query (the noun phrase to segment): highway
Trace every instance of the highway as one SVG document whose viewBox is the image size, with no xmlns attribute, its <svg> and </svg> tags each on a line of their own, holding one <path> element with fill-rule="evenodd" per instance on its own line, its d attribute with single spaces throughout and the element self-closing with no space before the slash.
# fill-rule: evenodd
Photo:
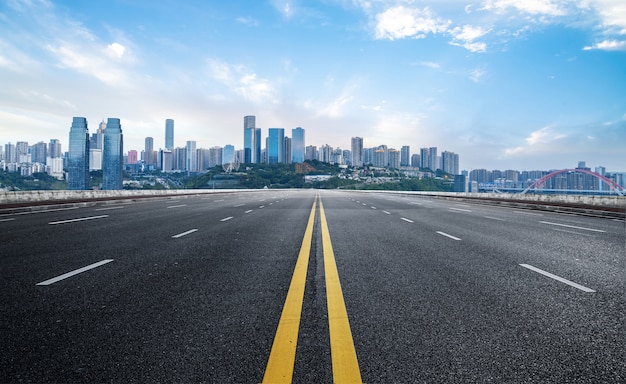
<svg viewBox="0 0 626 384">
<path fill-rule="evenodd" d="M 428 197 L 342 191 L 268 190 L 127 201 L 114 201 L 29 212 L 0 214 L 0 382 L 74 383 L 103 382 L 258 383 L 262 382 L 469 383 L 626 383 L 626 228 L 623 220 L 580 216 L 458 202 Z"/>
</svg>

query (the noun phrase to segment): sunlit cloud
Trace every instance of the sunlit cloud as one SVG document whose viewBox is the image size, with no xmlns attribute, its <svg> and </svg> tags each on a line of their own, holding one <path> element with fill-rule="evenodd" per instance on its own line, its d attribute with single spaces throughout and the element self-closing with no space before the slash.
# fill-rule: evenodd
<svg viewBox="0 0 626 384">
<path fill-rule="evenodd" d="M 214 59 L 209 59 L 207 62 L 210 76 L 224 85 L 232 92 L 250 101 L 258 102 L 262 101 L 273 102 L 277 102 L 275 95 L 275 90 L 270 80 L 256 77 L 258 75 L 243 65 L 234 65 Z"/>
<path fill-rule="evenodd" d="M 550 146 L 554 145 L 554 143 L 568 137 L 566 134 L 555 132 L 552 126 L 547 126 L 538 130 L 531 132 L 529 136 L 525 139 L 526 145 L 519 146 L 505 149 L 504 152 L 507 155 L 515 155 L 527 153 L 530 153 L 541 150 L 550 150 Z"/>
<path fill-rule="evenodd" d="M 503 13 L 507 11 L 511 8 L 520 12 L 535 15 L 563 16 L 567 13 L 560 5 L 562 4 L 558 1 L 546 0 L 486 0 L 483 6 L 483 9 L 488 10 L 492 10 L 496 12 Z"/>
<path fill-rule="evenodd" d="M 107 46 L 107 50 L 106 50 L 108 54 L 116 58 L 122 58 L 126 50 L 126 48 L 122 45 L 116 42 Z"/>
<path fill-rule="evenodd" d="M 435 34 L 447 31 L 451 21 L 439 18 L 433 15 L 429 8 L 420 9 L 401 6 L 396 6 L 376 15 L 376 24 L 375 35 L 376 39 L 387 39 L 392 40 L 406 38 L 424 38 L 428 34 Z"/>
<path fill-rule="evenodd" d="M 626 50 L 626 40 L 622 41 L 614 40 L 605 40 L 591 46 L 585 46 L 582 50 L 604 50 L 613 51 Z"/>
</svg>

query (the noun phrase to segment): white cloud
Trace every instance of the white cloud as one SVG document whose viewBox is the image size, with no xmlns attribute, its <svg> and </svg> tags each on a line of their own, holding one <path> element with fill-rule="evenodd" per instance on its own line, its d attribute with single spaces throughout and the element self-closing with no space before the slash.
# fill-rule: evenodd
<svg viewBox="0 0 626 384">
<path fill-rule="evenodd" d="M 513 155 L 536 152 L 543 150 L 549 150 L 550 146 L 554 145 L 554 142 L 564 139 L 568 137 L 566 134 L 555 132 L 552 126 L 547 126 L 538 130 L 531 132 L 529 136 L 525 139 L 526 145 L 523 145 L 511 148 L 505 149 L 504 152 L 507 155 Z"/>
<path fill-rule="evenodd" d="M 230 89 L 234 93 L 239 95 L 250 101 L 258 102 L 262 101 L 277 102 L 275 95 L 275 90 L 270 80 L 266 79 L 258 78 L 257 75 L 245 66 L 241 65 L 233 65 L 217 60 L 209 59 L 207 63 L 209 68 L 210 76 Z"/>
<path fill-rule="evenodd" d="M 481 69 L 476 69 L 472 71 L 471 71 L 469 76 L 470 80 L 471 80 L 476 83 L 480 82 L 483 77 L 487 74 L 487 72 Z"/>
<path fill-rule="evenodd" d="M 115 58 L 122 58 L 125 52 L 126 48 L 122 45 L 116 42 L 112 43 L 113 44 L 108 45 L 106 50 L 108 54 Z"/>
<path fill-rule="evenodd" d="M 582 50 L 626 50 L 626 41 L 610 40 L 605 40 L 591 46 L 585 46 Z"/>
<path fill-rule="evenodd" d="M 466 26 L 453 28 L 450 32 L 453 36 L 453 40 L 450 44 L 463 47 L 472 52 L 485 52 L 487 47 L 486 43 L 482 42 L 476 42 L 475 40 L 484 36 L 490 32 L 490 29 L 485 29 L 479 26 L 464 25 Z"/>
<path fill-rule="evenodd" d="M 505 13 L 510 7 L 520 12 L 535 15 L 562 16 L 566 14 L 566 12 L 560 5 L 559 1 L 547 0 L 487 0 L 484 4 L 483 10 L 492 10 L 499 13 Z"/>
<path fill-rule="evenodd" d="M 442 33 L 447 31 L 451 21 L 435 17 L 429 9 L 410 8 L 402 6 L 396 6 L 376 15 L 376 24 L 375 37 L 378 39 L 387 39 L 392 40 L 405 38 L 409 37 L 414 38 L 423 38 L 428 34 Z"/>
<path fill-rule="evenodd" d="M 235 20 L 239 23 L 250 26 L 255 27 L 259 25 L 259 22 L 255 19 L 251 17 L 239 17 Z"/>
<path fill-rule="evenodd" d="M 581 1 L 581 7 L 590 6 L 596 9 L 601 18 L 603 27 L 610 30 L 617 29 L 615 32 L 621 35 L 626 35 L 626 2 L 621 0 L 590 0 L 586 1 Z"/>
</svg>

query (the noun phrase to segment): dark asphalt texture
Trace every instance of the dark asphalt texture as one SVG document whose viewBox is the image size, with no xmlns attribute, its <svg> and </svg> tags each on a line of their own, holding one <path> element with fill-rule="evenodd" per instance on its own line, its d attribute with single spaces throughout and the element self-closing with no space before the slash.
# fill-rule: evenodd
<svg viewBox="0 0 626 384">
<path fill-rule="evenodd" d="M 130 201 L 99 202 L 65 210 L 50 209 L 37 214 L 0 214 L 0 383 L 142 383 L 146 382 L 209 383 L 256 383 L 261 382 L 313 202 L 318 191 L 267 190 Z M 397 194 L 338 191 L 319 191 L 326 215 L 363 381 L 372 383 L 626 383 L 626 231 L 624 221 L 455 202 L 442 199 Z M 313 234 L 293 383 L 332 383 L 332 374 L 319 213 Z M 47 286 L 35 284 L 105 259 L 115 261 Z M 520 266 L 525 263 L 597 291 L 589 293 Z M 109 217 L 52 225 L 51 222 L 104 215 Z M 179 238 L 172 237 L 191 230 L 197 230 Z"/>
</svg>

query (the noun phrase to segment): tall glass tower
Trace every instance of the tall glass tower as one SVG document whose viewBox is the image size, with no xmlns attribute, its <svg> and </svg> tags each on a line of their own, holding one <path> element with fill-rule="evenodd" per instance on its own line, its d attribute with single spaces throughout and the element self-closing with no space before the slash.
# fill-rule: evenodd
<svg viewBox="0 0 626 384">
<path fill-rule="evenodd" d="M 256 142 L 256 135 L 255 116 L 249 115 L 251 116 L 244 116 L 244 163 L 257 163 L 258 159 L 256 156 L 255 146 Z"/>
<path fill-rule="evenodd" d="M 85 117 L 74 117 L 70 130 L 69 139 L 68 178 L 68 190 L 85 190 L 89 189 L 89 137 L 87 121 Z"/>
<path fill-rule="evenodd" d="M 165 128 L 165 149 L 170 149 L 170 150 L 174 149 L 174 120 L 172 119 L 166 119 Z"/>
<path fill-rule="evenodd" d="M 102 165 L 103 175 L 103 181 L 102 190 L 121 190 L 123 177 L 123 137 L 120 120 L 119 118 L 108 118 L 104 135 L 104 144 Z"/>
<path fill-rule="evenodd" d="M 284 163 L 284 128 L 269 128 L 267 149 L 268 153 L 268 163 L 273 164 L 280 163 Z"/>
<path fill-rule="evenodd" d="M 292 129 L 291 156 L 291 163 L 300 163 L 304 162 L 305 154 L 305 130 L 300 127 L 296 127 L 298 128 Z"/>
</svg>

